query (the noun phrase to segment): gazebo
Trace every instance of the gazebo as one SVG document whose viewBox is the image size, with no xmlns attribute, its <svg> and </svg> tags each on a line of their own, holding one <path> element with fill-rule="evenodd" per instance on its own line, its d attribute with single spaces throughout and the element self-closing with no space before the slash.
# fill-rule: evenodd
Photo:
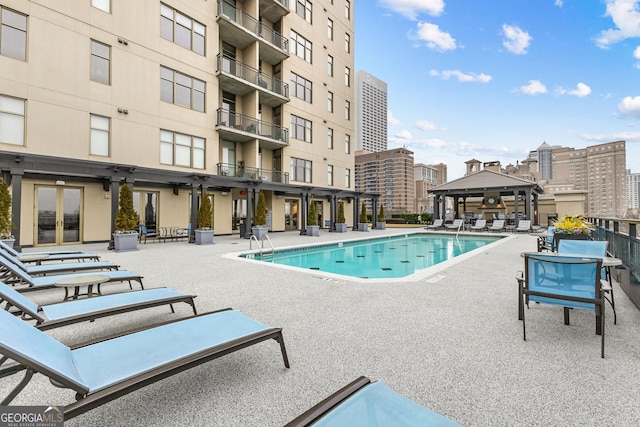
<svg viewBox="0 0 640 427">
<path fill-rule="evenodd" d="M 435 187 L 429 191 L 435 196 L 434 203 L 434 217 L 445 219 L 446 209 L 445 197 L 453 197 L 454 212 L 456 217 L 461 217 L 459 212 L 460 206 L 466 211 L 467 198 L 472 197 L 482 198 L 481 212 L 488 214 L 495 212 L 505 211 L 506 208 L 502 196 L 514 196 L 513 209 L 516 226 L 522 212 L 525 218 L 532 221 L 532 225 L 538 225 L 538 196 L 543 194 L 543 190 L 537 183 L 486 169 Z M 522 201 L 522 210 L 519 208 Z"/>
</svg>

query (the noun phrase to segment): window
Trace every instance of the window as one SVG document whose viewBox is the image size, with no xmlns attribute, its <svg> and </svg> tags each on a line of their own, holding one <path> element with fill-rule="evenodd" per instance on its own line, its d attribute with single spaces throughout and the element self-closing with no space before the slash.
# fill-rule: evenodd
<svg viewBox="0 0 640 427">
<path fill-rule="evenodd" d="M 160 163 L 164 164 L 189 167 L 197 169 L 204 169 L 205 147 L 205 139 L 175 132 L 164 130 L 160 130 Z"/>
<path fill-rule="evenodd" d="M 333 149 L 334 147 L 333 134 L 333 130 L 332 128 L 328 128 L 328 147 L 329 149 Z"/>
<path fill-rule="evenodd" d="M 333 76 L 333 57 L 330 55 L 328 55 L 328 74 L 329 76 Z"/>
<path fill-rule="evenodd" d="M 350 169 L 346 168 L 348 169 L 345 169 L 345 188 L 350 188 Z"/>
<path fill-rule="evenodd" d="M 292 52 L 291 53 L 296 55 L 307 62 L 312 64 L 312 43 L 301 36 L 294 31 L 291 31 L 291 48 Z"/>
<path fill-rule="evenodd" d="M 92 6 L 103 11 L 107 13 L 110 13 L 110 9 L 111 5 L 110 4 L 110 0 L 92 0 L 91 2 Z"/>
<path fill-rule="evenodd" d="M 312 22 L 312 5 L 310 1 L 304 0 L 294 0 L 296 4 L 295 9 L 297 14 L 306 21 L 311 24 Z"/>
<path fill-rule="evenodd" d="M 110 84 L 110 46 L 104 44 L 93 40 L 91 42 L 91 80 L 100 83 L 108 85 Z"/>
<path fill-rule="evenodd" d="M 350 103 L 349 101 L 345 101 L 345 118 L 346 120 L 350 120 Z"/>
<path fill-rule="evenodd" d="M 18 145 L 24 145 L 25 123 L 25 100 L 0 95 L 0 142 L 3 143 Z"/>
<path fill-rule="evenodd" d="M 294 115 L 291 115 L 291 138 L 298 139 L 310 143 L 312 142 L 312 122 L 310 121 Z"/>
<path fill-rule="evenodd" d="M 333 94 L 332 92 L 328 92 L 328 112 L 334 113 L 333 112 Z"/>
<path fill-rule="evenodd" d="M 90 119 L 90 154 L 104 156 L 109 156 L 110 138 L 110 118 L 91 114 Z"/>
<path fill-rule="evenodd" d="M 327 183 L 329 186 L 333 186 L 333 165 L 328 165 L 328 170 Z"/>
<path fill-rule="evenodd" d="M 345 51 L 346 53 L 350 53 L 350 35 L 347 33 L 345 33 Z"/>
<path fill-rule="evenodd" d="M 329 39 L 332 40 L 333 40 L 333 20 L 329 19 L 328 18 L 327 25 L 327 29 L 328 33 L 327 34 Z"/>
<path fill-rule="evenodd" d="M 8 9 L 4 7 L 0 7 L 0 20 L 1 24 L 0 33 L 0 55 L 6 56 L 21 60 L 26 60 L 26 52 L 27 20 L 27 16 Z"/>
<path fill-rule="evenodd" d="M 350 5 L 350 1 L 349 0 L 345 0 L 345 18 L 350 19 L 351 11 Z"/>
<path fill-rule="evenodd" d="M 292 157 L 290 160 L 290 179 L 294 181 L 298 181 L 310 183 L 312 182 L 312 162 L 307 160 L 295 158 Z"/>
<path fill-rule="evenodd" d="M 345 152 L 346 154 L 350 154 L 351 151 L 350 146 L 350 135 L 346 134 L 348 135 L 345 135 Z"/>
<path fill-rule="evenodd" d="M 350 69 L 349 67 L 345 67 L 344 74 L 345 85 L 346 87 L 350 87 Z"/>
<path fill-rule="evenodd" d="M 205 82 L 165 67 L 161 66 L 161 100 L 167 102 L 193 109 L 201 112 L 205 112 Z"/>
<path fill-rule="evenodd" d="M 291 83 L 290 88 L 292 96 L 302 99 L 309 103 L 313 102 L 312 101 L 312 83 L 300 76 L 292 72 L 291 77 Z"/>
<path fill-rule="evenodd" d="M 205 56 L 205 39 L 206 33 L 205 26 L 197 21 L 168 6 L 161 4 L 161 37 L 165 39 L 173 42 L 183 47 L 201 55 Z"/>
</svg>

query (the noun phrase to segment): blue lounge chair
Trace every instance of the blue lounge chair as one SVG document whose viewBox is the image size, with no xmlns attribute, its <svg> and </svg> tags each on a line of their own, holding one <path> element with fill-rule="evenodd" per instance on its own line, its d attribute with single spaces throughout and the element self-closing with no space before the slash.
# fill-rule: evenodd
<svg viewBox="0 0 640 427">
<path fill-rule="evenodd" d="M 347 426 L 351 427 L 392 426 L 418 427 L 431 426 L 459 426 L 461 425 L 402 396 L 389 388 L 381 382 L 372 382 L 366 377 L 361 377 L 349 384 L 284 426 L 286 427 L 321 426 Z"/>
<path fill-rule="evenodd" d="M 553 254 L 525 254 L 525 273 L 519 280 L 519 295 L 518 308 L 519 318 L 523 324 L 523 337 L 526 342 L 525 311 L 524 307 L 529 305 L 530 301 L 541 303 L 557 305 L 564 307 L 564 323 L 568 325 L 570 308 L 592 310 L 596 313 L 596 333 L 601 335 L 601 357 L 604 358 L 605 338 L 605 316 L 603 290 L 600 278 L 600 272 L 602 265 L 601 259 L 557 255 Z"/>
<path fill-rule="evenodd" d="M 120 267 L 112 262 L 102 261 L 73 262 L 38 265 L 27 265 L 15 257 L 11 256 L 6 252 L 0 250 L 0 264 L 8 261 L 24 271 L 32 275 L 40 275 L 53 274 L 67 272 L 97 270 L 116 270 Z"/>
<path fill-rule="evenodd" d="M 0 310 L 0 354 L 4 355 L 3 363 L 8 357 L 18 364 L 0 368 L 0 378 L 26 369 L 26 375 L 0 404 L 7 405 L 23 390 L 37 371 L 48 377 L 56 386 L 72 390 L 75 394 L 76 401 L 64 407 L 64 416 L 66 420 L 155 382 L 200 364 L 263 341 L 274 339 L 279 343 L 285 366 L 289 365 L 281 329 L 271 327 L 247 317 L 237 310 L 227 310 L 208 313 L 156 325 L 74 348 L 70 348 L 8 312 Z M 178 393 L 185 393 L 189 390 L 172 390 Z"/>
<path fill-rule="evenodd" d="M 0 249 L 5 251 L 14 257 L 18 259 L 25 256 L 44 255 L 46 256 L 45 261 L 64 261 L 73 260 L 78 261 L 87 260 L 98 261 L 100 257 L 96 254 L 90 253 L 83 253 L 79 251 L 53 251 L 49 252 L 45 251 L 39 252 L 24 252 L 22 253 L 17 251 L 11 246 L 1 241 L 0 242 Z M 28 261 L 23 261 L 24 263 L 28 263 Z"/>
<path fill-rule="evenodd" d="M 106 295 L 99 298 L 90 298 L 42 306 L 37 304 L 11 287 L 0 281 L 0 300 L 5 302 L 5 309 L 15 314 L 19 314 L 25 320 L 35 320 L 38 328 L 42 330 L 51 329 L 80 322 L 142 309 L 165 305 L 170 305 L 172 312 L 175 312 L 172 304 L 184 302 L 192 306 L 194 316 L 197 312 L 194 301 L 195 295 L 187 295 L 170 288 L 158 288 Z"/>
</svg>

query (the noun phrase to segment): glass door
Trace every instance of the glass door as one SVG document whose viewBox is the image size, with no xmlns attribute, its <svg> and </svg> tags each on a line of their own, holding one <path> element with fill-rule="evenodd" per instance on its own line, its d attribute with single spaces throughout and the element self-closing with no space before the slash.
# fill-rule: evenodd
<svg viewBox="0 0 640 427">
<path fill-rule="evenodd" d="M 81 221 L 82 189 L 76 188 L 39 186 L 37 189 L 36 218 L 37 218 L 34 240 L 34 245 L 57 245 L 75 243 L 81 243 Z"/>
</svg>

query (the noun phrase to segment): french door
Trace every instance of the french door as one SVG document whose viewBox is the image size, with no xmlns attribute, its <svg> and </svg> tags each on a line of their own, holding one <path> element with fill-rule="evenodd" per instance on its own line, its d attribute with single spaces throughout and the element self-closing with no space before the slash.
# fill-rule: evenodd
<svg viewBox="0 0 640 427">
<path fill-rule="evenodd" d="M 36 230 L 34 230 L 34 245 L 55 245 L 81 243 L 82 205 L 83 189 L 68 187 L 36 186 Z"/>
</svg>

